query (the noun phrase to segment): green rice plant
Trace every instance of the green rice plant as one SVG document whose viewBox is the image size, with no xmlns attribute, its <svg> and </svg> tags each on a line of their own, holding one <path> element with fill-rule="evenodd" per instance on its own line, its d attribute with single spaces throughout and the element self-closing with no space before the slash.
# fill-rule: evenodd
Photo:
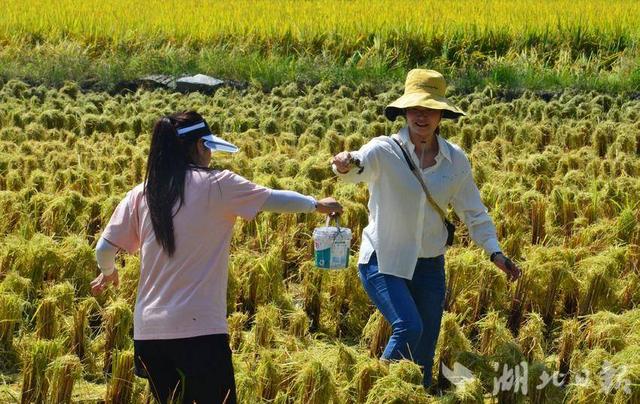
<svg viewBox="0 0 640 404">
<path fill-rule="evenodd" d="M 98 311 L 99 307 L 98 302 L 93 298 L 88 298 L 78 304 L 74 313 L 73 314 L 73 320 L 71 342 L 71 349 L 81 361 L 84 361 L 88 352 L 89 338 L 89 320 L 90 316 Z"/>
<path fill-rule="evenodd" d="M 257 382 L 256 391 L 256 395 L 263 400 L 272 400 L 276 397 L 281 379 L 280 371 L 276 361 L 274 361 L 273 355 L 265 351 L 260 354 L 260 358 L 255 371 L 255 377 Z"/>
<path fill-rule="evenodd" d="M 7 234 L 13 232 L 19 227 L 22 216 L 21 207 L 22 209 L 22 201 L 17 192 L 11 191 L 4 191 L 0 191 L 0 209 L 2 209 L 3 214 L 0 220 L 0 234 Z"/>
<path fill-rule="evenodd" d="M 318 330 L 320 326 L 320 320 L 322 304 L 321 296 L 323 276 L 323 272 L 312 267 L 304 270 L 303 281 L 303 297 L 304 295 L 303 306 L 304 310 L 310 320 L 310 331 L 314 332 Z"/>
<path fill-rule="evenodd" d="M 48 286 L 45 292 L 46 297 L 53 299 L 57 307 L 62 313 L 66 314 L 70 311 L 73 306 L 75 295 L 75 290 L 72 284 L 67 281 L 63 281 L 65 282 L 58 283 Z"/>
<path fill-rule="evenodd" d="M 532 232 L 531 244 L 539 244 L 543 242 L 546 236 L 545 227 L 546 206 L 546 202 L 542 199 L 538 199 L 532 203 L 531 208 L 530 218 L 531 222 Z"/>
<path fill-rule="evenodd" d="M 131 402 L 131 398 L 134 385 L 134 355 L 132 351 L 122 350 L 118 350 L 114 352 L 110 380 L 108 384 L 105 400 L 106 404 L 126 403 Z"/>
<path fill-rule="evenodd" d="M 44 297 L 41 301 L 35 314 L 36 322 L 36 334 L 38 338 L 45 339 L 56 339 L 59 326 L 59 317 L 56 299 L 49 297 Z"/>
<path fill-rule="evenodd" d="M 287 318 L 288 324 L 288 330 L 291 335 L 299 338 L 303 338 L 307 336 L 309 332 L 309 319 L 303 309 L 298 309 L 288 314 Z"/>
<path fill-rule="evenodd" d="M 500 317 L 498 313 L 494 311 L 489 311 L 482 319 L 477 322 L 477 326 L 479 330 L 479 351 L 485 355 L 493 355 L 500 346 L 512 342 L 513 338 L 504 320 Z"/>
<path fill-rule="evenodd" d="M 557 356 L 558 360 L 557 365 L 559 373 L 565 376 L 565 384 L 571 379 L 570 371 L 572 367 L 571 360 L 573 356 L 573 353 L 577 346 L 578 338 L 580 334 L 580 322 L 576 319 L 562 320 L 561 330 L 560 335 L 556 342 L 558 355 Z"/>
<path fill-rule="evenodd" d="M 115 351 L 126 349 L 131 345 L 131 334 L 133 323 L 133 315 L 130 305 L 125 301 L 121 299 L 117 299 L 109 304 L 104 310 L 102 315 L 103 319 L 104 347 L 104 361 L 103 370 L 106 375 L 112 370 L 112 356 Z"/>
<path fill-rule="evenodd" d="M 4 279 L 0 283 L 0 293 L 13 293 L 19 296 L 24 299 L 26 299 L 32 294 L 33 290 L 30 279 L 21 276 L 15 271 L 10 271 L 4 274 Z"/>
<path fill-rule="evenodd" d="M 551 199 L 551 208 L 550 213 L 553 223 L 561 227 L 565 236 L 567 237 L 571 235 L 574 221 L 576 217 L 576 211 L 577 207 L 573 201 L 573 196 L 571 192 L 560 188 L 554 188 L 550 195 Z"/>
<path fill-rule="evenodd" d="M 24 404 L 35 402 L 42 403 L 46 401 L 49 391 L 49 382 L 45 376 L 47 367 L 52 363 L 62 350 L 62 343 L 58 340 L 36 340 L 26 353 L 23 362 L 23 377 L 20 402 Z"/>
<path fill-rule="evenodd" d="M 18 360 L 17 353 L 14 346 L 13 341 L 15 333 L 21 326 L 23 318 L 23 313 L 27 304 L 20 296 L 14 293 L 0 291 L 0 371 L 6 371 L 15 370 Z"/>
<path fill-rule="evenodd" d="M 505 369 L 513 369 L 515 378 L 515 372 L 518 372 L 521 376 L 525 376 L 523 367 L 523 363 L 526 363 L 526 359 L 516 344 L 512 342 L 505 342 L 495 347 L 496 348 L 494 353 L 491 358 L 498 364 L 498 368 L 496 370 L 499 377 L 503 375 Z M 509 389 L 500 389 L 497 393 L 497 402 L 512 403 L 524 402 L 525 396 L 523 389 L 517 388 L 513 388 Z"/>
<path fill-rule="evenodd" d="M 314 359 L 303 364 L 295 381 L 295 396 L 297 401 L 312 404 L 321 404 L 338 402 L 338 395 L 337 390 L 333 376 L 328 368 L 319 360 Z"/>
<path fill-rule="evenodd" d="M 614 404 L 631 403 L 635 403 L 640 401 L 640 386 L 638 382 L 640 379 L 640 365 L 639 361 L 640 353 L 637 345 L 631 345 L 616 354 L 611 358 L 611 365 L 616 371 L 609 387 L 614 395 Z"/>
<path fill-rule="evenodd" d="M 352 348 L 348 347 L 342 343 L 338 343 L 338 348 L 336 366 L 335 373 L 338 379 L 343 378 L 347 383 L 353 379 L 356 366 L 357 362 L 357 355 L 356 351 Z"/>
<path fill-rule="evenodd" d="M 449 382 L 443 373 L 443 365 L 450 369 L 454 369 L 454 363 L 458 355 L 462 352 L 471 350 L 471 342 L 468 340 L 460 326 L 456 315 L 446 311 L 442 317 L 439 341 L 437 345 L 436 360 L 438 367 L 437 386 L 443 390 L 449 386 Z"/>
<path fill-rule="evenodd" d="M 528 313 L 518 336 L 518 343 L 521 350 L 524 354 L 528 362 L 532 363 L 536 361 L 541 361 L 544 359 L 545 349 L 545 338 L 544 334 L 545 330 L 545 324 L 541 315 L 537 313 Z"/>
<path fill-rule="evenodd" d="M 547 385 L 543 387 L 541 382 L 545 376 L 553 375 L 554 371 L 550 369 L 542 362 L 535 362 L 528 365 L 528 388 L 527 397 L 530 403 L 550 403 L 563 402 L 565 396 L 565 392 L 561 386 L 557 386 L 552 380 Z"/>
<path fill-rule="evenodd" d="M 480 380 L 475 377 L 465 379 L 465 380 L 457 385 L 455 391 L 446 395 L 440 399 L 440 403 L 471 404 L 484 402 L 484 389 Z"/>
<path fill-rule="evenodd" d="M 626 207 L 620 213 L 617 218 L 615 223 L 616 235 L 619 240 L 623 242 L 630 242 L 632 237 L 638 226 L 636 217 L 634 209 L 630 207 Z"/>
<path fill-rule="evenodd" d="M 611 356 L 605 351 L 601 349 L 595 349 L 579 353 L 576 357 L 580 357 L 579 370 L 576 374 L 575 380 L 569 384 L 568 389 L 569 402 L 576 403 L 607 402 L 607 389 L 603 384 L 603 380 L 600 375 L 603 370 L 604 361 L 610 361 Z M 580 374 L 580 379 L 577 378 Z"/>
<path fill-rule="evenodd" d="M 374 358 L 379 358 L 383 351 L 392 333 L 392 329 L 390 325 L 379 310 L 376 310 L 370 317 L 362 332 L 361 343 L 368 347 L 370 356 Z"/>
<path fill-rule="evenodd" d="M 20 237 L 7 237 L 4 241 L 0 263 L 3 268 L 11 268 L 16 271 L 19 275 L 29 278 L 34 289 L 39 290 L 44 280 L 57 279 L 61 262 L 58 249 L 57 244 L 52 238 L 41 234 L 35 234 L 30 239 L 26 240 Z"/>
<path fill-rule="evenodd" d="M 71 191 L 53 198 L 42 213 L 40 220 L 40 226 L 46 234 L 55 235 L 61 235 L 71 233 L 80 233 L 87 221 L 84 212 L 86 204 L 86 199 L 81 194 Z"/>
<path fill-rule="evenodd" d="M 243 340 L 243 331 L 247 322 L 248 318 L 247 314 L 243 312 L 234 312 L 228 317 L 229 339 L 230 347 L 234 352 L 239 350 L 242 344 Z"/>
<path fill-rule="evenodd" d="M 611 353 L 615 353 L 627 346 L 627 336 L 631 331 L 621 316 L 607 311 L 599 311 L 599 312 L 585 316 L 583 332 L 580 339 L 589 349 L 601 348 Z"/>
<path fill-rule="evenodd" d="M 354 396 L 357 403 L 365 403 L 372 387 L 374 386 L 377 380 L 387 375 L 388 375 L 388 366 L 387 366 L 377 359 L 368 359 L 358 363 L 355 371 L 355 375 L 352 382 L 352 387 L 355 392 Z"/>
<path fill-rule="evenodd" d="M 49 402 L 53 404 L 71 404 L 72 394 L 75 381 L 81 376 L 82 368 L 78 357 L 71 355 L 65 355 L 57 358 L 50 364 L 47 370 L 48 375 L 47 377 L 50 388 Z"/>
<path fill-rule="evenodd" d="M 367 404 L 380 403 L 392 403 L 396 404 L 405 403 L 427 404 L 433 402 L 427 395 L 423 387 L 405 381 L 393 375 L 389 375 L 378 379 L 370 391 L 366 401 Z"/>
<path fill-rule="evenodd" d="M 618 293 L 618 300 L 619 300 L 623 309 L 630 310 L 637 306 L 640 302 L 640 274 L 637 272 L 631 272 L 625 278 L 620 279 L 620 283 L 617 289 L 621 292 Z"/>
<path fill-rule="evenodd" d="M 409 360 L 403 360 L 399 361 L 390 363 L 389 368 L 389 375 L 397 378 L 405 382 L 417 385 L 422 385 L 422 381 L 423 377 L 422 371 L 419 365 Z"/>
<path fill-rule="evenodd" d="M 584 270 L 581 288 L 582 298 L 579 305 L 579 313 L 583 315 L 595 312 L 607 305 L 611 300 L 611 290 L 614 273 L 611 260 L 606 255 L 602 254 L 584 260 L 579 263 L 579 267 Z"/>
<path fill-rule="evenodd" d="M 507 324 L 509 329 L 515 337 L 518 335 L 524 314 L 524 311 L 527 304 L 530 279 L 526 273 L 518 279 L 514 293 L 511 302 L 511 307 L 509 312 L 509 316 Z"/>
<path fill-rule="evenodd" d="M 273 305 L 266 305 L 258 307 L 254 320 L 253 335 L 255 345 L 261 347 L 270 347 L 273 343 L 275 339 L 277 329 L 279 328 L 280 322 L 280 312 L 278 308 Z"/>
</svg>

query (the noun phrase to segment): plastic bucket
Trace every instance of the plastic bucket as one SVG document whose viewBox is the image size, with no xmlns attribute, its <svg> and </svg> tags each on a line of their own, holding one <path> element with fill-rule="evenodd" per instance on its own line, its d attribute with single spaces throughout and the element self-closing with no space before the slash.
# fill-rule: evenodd
<svg viewBox="0 0 640 404">
<path fill-rule="evenodd" d="M 346 268 L 349 263 L 349 256 L 352 233 L 349 228 L 343 228 L 339 226 L 339 219 L 336 217 L 336 226 L 329 226 L 331 218 L 327 216 L 326 226 L 314 229 L 313 234 L 315 257 L 315 264 L 318 268 L 327 269 L 339 269 Z"/>
</svg>

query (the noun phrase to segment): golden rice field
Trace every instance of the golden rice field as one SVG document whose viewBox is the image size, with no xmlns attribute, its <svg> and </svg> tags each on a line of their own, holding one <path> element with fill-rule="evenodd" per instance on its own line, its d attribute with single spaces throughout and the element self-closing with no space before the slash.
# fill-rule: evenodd
<svg viewBox="0 0 640 404">
<path fill-rule="evenodd" d="M 600 0 L 572 1 L 568 0 L 514 1 L 505 0 L 413 1 L 395 2 L 377 0 L 279 1 L 205 1 L 189 2 L 182 0 L 163 1 L 157 0 L 133 1 L 64 0 L 54 3 L 43 0 L 29 0 L 18 2 L 4 0 L 0 2 L 4 11 L 0 19 L 0 36 L 4 38 L 30 38 L 37 40 L 55 40 L 69 37 L 85 42 L 104 41 L 113 45 L 155 39 L 171 42 L 198 44 L 204 46 L 233 39 L 248 43 L 254 41 L 269 46 L 301 44 L 318 48 L 328 46 L 353 48 L 375 36 L 382 44 L 388 41 L 401 43 L 416 38 L 432 39 L 459 35 L 465 37 L 480 36 L 492 32 L 499 42 L 502 35 L 515 36 L 537 35 L 542 42 L 569 32 L 575 35 L 596 35 L 600 39 L 619 37 L 638 40 L 637 22 L 640 18 L 640 8 L 635 1 L 623 0 L 604 1 Z"/>
<path fill-rule="evenodd" d="M 268 187 L 294 190 L 317 197 L 335 196 L 345 207 L 342 223 L 355 233 L 349 269 L 325 272 L 314 267 L 311 234 L 325 220 L 318 214 L 279 215 L 264 212 L 251 222 L 238 221 L 232 242 L 227 308 L 240 403 L 448 403 L 571 403 L 640 403 L 640 2 L 627 0 L 300 1 L 192 1 L 0 0 L 0 403 L 145 403 L 151 399 L 145 380 L 133 376 L 132 316 L 139 262 L 136 256 L 118 257 L 122 285 L 97 298 L 89 296 L 89 281 L 97 275 L 94 244 L 124 193 L 143 180 L 152 124 L 160 115 L 191 108 L 205 115 L 213 130 L 242 148 L 238 155 L 214 154 L 213 166 L 235 172 Z M 445 368 L 432 368 L 435 383 L 445 390 L 439 397 L 422 389 L 420 368 L 409 362 L 387 364 L 378 360 L 391 329 L 360 287 L 356 266 L 360 233 L 367 222 L 367 187 L 338 182 L 329 166 L 332 154 L 358 148 L 372 137 L 394 133 L 403 124 L 386 122 L 382 109 L 402 92 L 401 80 L 412 66 L 442 69 L 451 84 L 450 96 L 469 116 L 442 125 L 442 135 L 463 147 L 472 161 L 474 177 L 496 226 L 504 251 L 519 262 L 526 276 L 511 285 L 472 242 L 460 221 L 455 243 L 446 256 L 447 298 L 436 361 L 455 371 L 462 365 L 470 372 L 462 382 L 448 383 Z M 200 72 L 249 81 L 248 90 L 221 89 L 212 96 L 163 91 L 118 92 L 118 83 L 150 73 L 184 74 Z"/>
<path fill-rule="evenodd" d="M 541 94 L 485 88 L 470 94 L 452 93 L 453 100 L 469 113 L 467 118 L 443 124 L 442 135 L 465 148 L 472 161 L 474 175 L 507 253 L 519 261 L 526 276 L 512 285 L 471 242 L 462 225 L 453 248 L 447 252 L 447 300 L 436 361 L 454 370 L 457 361 L 473 373 L 463 384 L 448 386 L 441 397 L 427 395 L 420 385 L 420 369 L 408 362 L 386 364 L 377 360 L 389 334 L 389 327 L 369 301 L 357 278 L 355 253 L 347 270 L 328 272 L 313 268 L 311 231 L 324 221 L 320 214 L 279 215 L 262 212 L 254 222 L 238 221 L 232 245 L 228 299 L 230 331 L 240 403 L 640 403 L 640 99 L 570 90 Z M 134 255 L 120 258 L 121 286 L 96 299 L 89 295 L 88 283 L 97 273 L 92 246 L 122 195 L 143 179 L 151 123 L 160 115 L 183 109 L 196 109 L 206 116 L 213 129 L 240 146 L 240 154 L 214 156 L 213 166 L 228 168 L 265 186 L 297 190 L 317 197 L 333 195 L 346 206 L 343 222 L 358 236 L 367 220 L 367 188 L 338 182 L 329 167 L 330 156 L 341 150 L 356 149 L 372 137 L 392 133 L 402 124 L 385 122 L 381 109 L 401 92 L 399 84 L 377 92 L 369 83 L 357 87 L 287 84 L 266 93 L 261 89 L 219 90 L 214 96 L 143 91 L 121 95 L 81 91 L 74 82 L 57 89 L 9 80 L 0 90 L 0 403 L 77 402 L 142 403 L 150 397 L 145 383 L 132 374 L 132 313 L 139 261 Z M 494 389 L 503 378 L 503 365 L 529 369 L 515 381 L 519 389 Z M 564 387 L 544 377 L 558 372 L 570 374 Z M 434 379 L 446 387 L 444 375 L 434 366 Z"/>
<path fill-rule="evenodd" d="M 516 88 L 523 80 L 528 87 L 557 89 L 566 83 L 588 89 L 640 91 L 639 47 L 640 3 L 633 0 L 528 0 L 392 1 L 388 0 L 268 1 L 213 1 L 156 0 L 132 1 L 64 0 L 53 2 L 42 0 L 0 1 L 0 79 L 20 78 L 31 83 L 47 83 L 59 86 L 66 80 L 86 82 L 84 88 L 98 82 L 100 89 L 111 89 L 116 82 L 154 73 L 180 74 L 200 72 L 244 80 L 257 80 L 267 88 L 293 81 L 303 81 L 314 84 L 327 78 L 342 85 L 370 81 L 387 82 L 402 78 L 405 71 L 418 65 L 426 65 L 456 76 L 465 76 L 472 85 L 496 82 Z"/>
</svg>

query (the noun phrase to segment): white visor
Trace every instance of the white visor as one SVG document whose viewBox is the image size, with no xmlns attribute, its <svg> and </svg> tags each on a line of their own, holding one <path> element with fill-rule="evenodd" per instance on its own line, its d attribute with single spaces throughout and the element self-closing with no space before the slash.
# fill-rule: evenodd
<svg viewBox="0 0 640 404">
<path fill-rule="evenodd" d="M 201 137 L 204 141 L 205 146 L 213 151 L 220 151 L 232 153 L 235 153 L 239 151 L 238 147 L 231 143 L 226 141 L 219 137 L 218 137 L 211 134 Z"/>
</svg>

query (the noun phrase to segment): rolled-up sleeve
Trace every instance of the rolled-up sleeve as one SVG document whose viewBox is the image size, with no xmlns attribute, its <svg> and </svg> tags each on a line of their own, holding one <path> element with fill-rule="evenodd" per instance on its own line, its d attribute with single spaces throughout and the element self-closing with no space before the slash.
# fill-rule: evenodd
<svg viewBox="0 0 640 404">
<path fill-rule="evenodd" d="M 379 141 L 373 140 L 362 146 L 358 151 L 350 152 L 353 158 L 359 160 L 362 168 L 354 167 L 347 173 L 340 173 L 337 169 L 335 165 L 332 165 L 333 172 L 342 180 L 349 183 L 370 182 L 376 178 L 379 172 L 379 161 L 378 157 Z"/>
<path fill-rule="evenodd" d="M 460 185 L 457 191 L 451 200 L 451 204 L 457 214 L 469 229 L 469 233 L 473 241 L 482 248 L 488 254 L 500 250 L 495 226 L 486 208 L 481 199 L 479 191 L 475 183 L 469 166 L 466 174 L 462 176 Z"/>
<path fill-rule="evenodd" d="M 133 254 L 140 248 L 139 219 L 137 207 L 138 195 L 133 191 L 129 191 L 117 207 L 114 212 L 102 235 L 103 238 L 115 246 L 128 252 Z"/>
</svg>

